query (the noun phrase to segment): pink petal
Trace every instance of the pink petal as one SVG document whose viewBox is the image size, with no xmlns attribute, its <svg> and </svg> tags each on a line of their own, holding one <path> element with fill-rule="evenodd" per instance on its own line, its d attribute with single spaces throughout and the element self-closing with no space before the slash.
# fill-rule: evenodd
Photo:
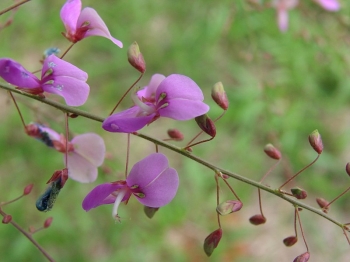
<svg viewBox="0 0 350 262">
<path fill-rule="evenodd" d="M 165 76 L 160 74 L 154 74 L 151 79 L 148 85 L 149 86 L 146 86 L 142 89 L 137 92 L 137 94 L 140 99 L 143 97 L 150 100 L 153 99 L 151 98 L 155 99 L 155 94 L 157 89 L 160 84 L 165 78 Z"/>
<path fill-rule="evenodd" d="M 28 71 L 24 68 L 23 69 L 22 65 L 15 61 L 11 59 L 7 58 L 3 58 L 1 59 L 0 60 L 0 77 L 1 77 L 6 81 L 11 84 L 22 88 L 36 88 L 40 87 L 40 82 L 38 78 L 33 74 Z"/>
<path fill-rule="evenodd" d="M 120 188 L 125 187 L 123 185 L 111 183 L 106 183 L 97 186 L 85 197 L 83 201 L 82 206 L 85 211 L 89 211 L 91 209 L 104 204 L 109 204 L 114 203 L 115 199 L 115 196 L 108 197 L 113 193 L 113 192 Z"/>
<path fill-rule="evenodd" d="M 74 152 L 70 152 L 69 154 L 68 152 L 68 162 L 67 166 L 68 170 L 68 174 L 69 178 L 82 183 L 88 183 L 93 182 L 96 180 L 98 173 L 97 167 L 94 165 L 89 161 L 80 155 Z"/>
<path fill-rule="evenodd" d="M 155 114 L 148 115 L 144 116 L 137 116 L 141 111 L 141 110 L 138 106 L 134 106 L 124 111 L 114 114 L 110 116 L 105 119 L 102 125 L 103 129 L 104 129 L 110 132 L 115 132 L 130 133 L 138 131 L 146 125 L 154 118 Z"/>
<path fill-rule="evenodd" d="M 281 9 L 277 10 L 277 16 L 278 26 L 281 32 L 283 32 L 287 31 L 288 27 L 288 11 L 285 9 Z"/>
<path fill-rule="evenodd" d="M 43 125 L 42 125 L 35 123 L 33 123 L 37 126 L 38 126 L 41 131 L 47 133 L 49 137 L 52 141 L 60 141 L 61 136 L 60 135 L 59 133 L 58 133 L 52 129 Z"/>
<path fill-rule="evenodd" d="M 76 27 L 79 15 L 80 15 L 81 7 L 82 5 L 80 0 L 67 0 L 65 4 L 63 6 L 60 12 L 60 16 L 68 33 L 74 35 L 76 31 Z"/>
<path fill-rule="evenodd" d="M 84 158 L 89 162 L 96 167 L 101 166 L 104 161 L 106 149 L 105 150 L 105 145 L 104 141 L 99 135 L 92 133 L 85 133 L 87 134 L 78 135 L 74 137 L 71 141 L 74 147 L 74 152 L 78 154 Z"/>
<path fill-rule="evenodd" d="M 82 10 L 77 22 L 77 28 L 81 27 L 85 24 L 83 23 L 89 22 L 88 28 L 89 28 L 84 37 L 93 36 L 101 36 L 109 39 L 115 44 L 121 48 L 123 47 L 123 46 L 122 42 L 112 37 L 105 23 L 104 22 L 94 9 L 87 7 Z"/>
<path fill-rule="evenodd" d="M 338 11 L 340 9 L 340 5 L 338 1 L 336 0 L 316 0 L 317 3 L 326 10 L 331 11 Z"/>
<path fill-rule="evenodd" d="M 165 107 L 158 110 L 158 113 L 163 117 L 168 117 L 177 120 L 189 120 L 206 113 L 209 111 L 209 106 L 204 103 L 200 101 L 197 101 L 184 99 L 178 98 L 180 99 L 173 99 L 169 101 L 168 102 L 167 100 L 168 106 Z"/>
</svg>

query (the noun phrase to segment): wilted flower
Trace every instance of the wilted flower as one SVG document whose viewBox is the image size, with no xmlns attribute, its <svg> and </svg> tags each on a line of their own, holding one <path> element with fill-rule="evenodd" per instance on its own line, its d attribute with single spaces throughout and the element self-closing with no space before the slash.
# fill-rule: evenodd
<svg viewBox="0 0 350 262">
<path fill-rule="evenodd" d="M 217 247 L 222 237 L 222 230 L 223 229 L 219 228 L 206 237 L 205 241 L 204 242 L 204 250 L 207 256 L 211 256 L 211 255 L 216 247 Z"/>
</svg>

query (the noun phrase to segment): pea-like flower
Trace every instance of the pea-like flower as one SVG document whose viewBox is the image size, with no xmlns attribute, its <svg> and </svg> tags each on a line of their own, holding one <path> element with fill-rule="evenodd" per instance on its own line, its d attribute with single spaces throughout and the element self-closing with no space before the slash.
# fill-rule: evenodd
<svg viewBox="0 0 350 262">
<path fill-rule="evenodd" d="M 13 85 L 17 86 L 18 89 L 31 94 L 43 96 L 44 92 L 56 94 L 63 97 L 68 105 L 73 106 L 79 106 L 85 103 L 88 97 L 90 89 L 89 85 L 86 82 L 88 77 L 87 73 L 73 65 L 53 55 L 49 55 L 44 61 L 40 80 L 33 74 L 25 69 L 21 64 L 9 58 L 4 58 L 0 59 L 0 75 L 4 80 Z"/>
<path fill-rule="evenodd" d="M 135 164 L 132 168 L 129 175 L 125 180 L 101 184 L 96 187 L 87 195 L 83 201 L 82 206 L 85 212 L 104 204 L 110 204 L 114 203 L 113 211 L 112 214 L 114 218 L 119 219 L 118 212 L 117 213 L 118 207 L 121 202 L 128 202 L 129 199 L 133 194 L 140 203 L 148 207 L 157 208 L 168 204 L 175 196 L 178 188 L 179 182 L 177 171 L 169 166 L 167 157 L 160 153 L 153 153 Z"/>
<path fill-rule="evenodd" d="M 74 43 L 78 42 L 84 38 L 91 36 L 101 36 L 109 39 L 115 44 L 121 48 L 123 47 L 122 42 L 112 37 L 105 23 L 93 8 L 87 7 L 81 10 L 82 6 L 81 0 L 67 0 L 63 6 L 60 13 L 61 20 L 62 20 L 66 29 L 66 33 L 62 33 L 68 40 Z"/>
<path fill-rule="evenodd" d="M 190 78 L 186 76 L 177 74 L 173 74 L 167 77 L 159 74 L 156 74 L 152 76 L 150 84 L 131 96 L 135 104 L 135 105 L 127 110 L 114 114 L 104 120 L 102 127 L 109 132 L 118 132 L 129 133 L 134 132 L 153 122 L 160 117 L 166 117 L 178 120 L 190 120 L 209 111 L 209 106 L 203 102 L 204 98 L 202 91 L 196 83 Z"/>
<path fill-rule="evenodd" d="M 68 177 L 82 183 L 89 183 L 96 180 L 98 173 L 97 167 L 103 164 L 105 156 L 105 145 L 103 140 L 99 135 L 92 133 L 87 133 L 75 136 L 70 142 L 66 143 L 66 138 L 62 135 L 51 129 L 39 124 L 33 123 L 26 126 L 26 133 L 30 136 L 42 141 L 46 145 L 62 153 L 66 154 L 66 147 L 68 152 L 67 159 Z"/>
</svg>

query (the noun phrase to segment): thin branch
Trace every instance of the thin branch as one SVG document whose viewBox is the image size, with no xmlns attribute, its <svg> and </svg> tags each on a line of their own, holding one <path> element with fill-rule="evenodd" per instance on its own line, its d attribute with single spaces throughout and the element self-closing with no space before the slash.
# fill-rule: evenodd
<svg viewBox="0 0 350 262">
<path fill-rule="evenodd" d="M 24 0 L 11 6 L 5 9 L 0 11 L 0 16 L 9 11 L 16 8 L 25 3 L 31 1 L 29 0 Z"/>
</svg>

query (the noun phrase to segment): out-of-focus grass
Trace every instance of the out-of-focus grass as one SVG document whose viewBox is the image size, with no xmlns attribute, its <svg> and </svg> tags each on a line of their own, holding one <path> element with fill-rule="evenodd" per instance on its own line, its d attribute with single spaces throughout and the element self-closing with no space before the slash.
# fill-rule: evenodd
<svg viewBox="0 0 350 262">
<path fill-rule="evenodd" d="M 88 102 L 80 108 L 105 117 L 119 98 L 138 76 L 136 70 L 129 66 L 126 59 L 127 47 L 136 39 L 147 62 L 147 71 L 139 86 L 145 86 L 154 73 L 170 74 L 177 73 L 188 75 L 200 85 L 206 97 L 205 101 L 211 106 L 210 116 L 214 118 L 222 112 L 210 99 L 210 88 L 216 82 L 222 80 L 230 100 L 230 107 L 225 117 L 217 123 L 218 135 L 213 142 L 194 148 L 194 153 L 221 166 L 258 181 L 274 162 L 265 156 L 262 149 L 265 144 L 271 142 L 280 148 L 284 157 L 283 162 L 265 182 L 276 188 L 287 178 L 317 157 L 307 142 L 307 135 L 317 128 L 322 134 L 325 150 L 318 162 L 296 179 L 295 185 L 303 187 L 309 194 L 308 203 L 313 204 L 316 196 L 331 199 L 346 188 L 348 178 L 344 170 L 345 164 L 349 159 L 349 99 L 350 93 L 349 68 L 349 4 L 342 0 L 342 11 L 335 13 L 326 12 L 310 1 L 302 1 L 299 9 L 290 11 L 290 29 L 285 33 L 278 32 L 274 10 L 252 7 L 244 1 L 91 1 L 82 4 L 96 9 L 108 26 L 112 35 L 124 43 L 125 48 L 120 49 L 104 38 L 92 37 L 79 42 L 66 56 L 67 60 L 88 72 L 91 92 Z M 48 216 L 53 216 L 54 220 L 51 228 L 34 236 L 57 261 L 206 261 L 202 246 L 205 237 L 217 228 L 215 210 L 215 184 L 211 171 L 164 149 L 159 150 L 169 156 L 171 165 L 178 169 L 181 182 L 178 194 L 170 204 L 160 210 L 152 220 L 146 218 L 139 203 L 133 199 L 125 206 L 120 207 L 121 224 L 114 223 L 109 206 L 100 207 L 87 213 L 81 209 L 82 198 L 98 183 L 122 179 L 125 157 L 125 135 L 106 133 L 95 123 L 79 117 L 70 121 L 71 133 L 96 132 L 104 137 L 111 159 L 106 160 L 105 166 L 111 169 L 112 173 L 101 172 L 96 183 L 86 185 L 69 181 L 61 193 L 52 211 L 40 214 L 34 207 L 36 198 L 44 191 L 45 183 L 54 171 L 62 168 L 63 156 L 25 135 L 13 105 L 7 97 L 7 93 L 0 93 L 1 104 L 0 153 L 0 202 L 19 196 L 25 184 L 34 183 L 35 187 L 31 195 L 5 208 L 17 222 L 26 227 L 30 225 L 40 226 Z M 244 207 L 239 213 L 222 218 L 224 234 L 210 261 L 290 261 L 305 250 L 301 240 L 293 248 L 285 248 L 281 240 L 293 233 L 293 207 L 263 193 L 263 205 L 269 223 L 260 227 L 252 227 L 247 219 L 258 212 L 256 189 L 230 179 L 231 183 L 244 202 Z M 40 68 L 39 60 L 44 49 L 55 45 L 64 51 L 70 44 L 60 34 L 64 29 L 59 17 L 59 11 L 64 2 L 37 0 L 26 4 L 19 9 L 11 26 L 0 31 L 0 57 L 12 57 L 31 71 Z M 340 229 L 328 222 L 307 212 L 301 213 L 313 261 L 347 261 L 348 246 Z M 44 261 L 43 257 L 30 242 L 11 226 L 2 225 L 0 243 L 1 261 Z M 27 123 L 38 120 L 49 124 L 59 132 L 64 130 L 62 113 L 16 95 Z M 141 131 L 159 138 L 165 137 L 167 127 L 175 127 L 184 131 L 188 140 L 199 130 L 193 121 L 180 123 L 170 120 L 159 120 Z M 138 161 L 154 150 L 154 146 L 145 141 L 132 137 L 131 163 Z M 348 221 L 349 200 L 344 196 L 331 211 L 342 221 Z M 233 198 L 222 183 L 223 200 Z M 8 0 L 0 2 L 0 10 L 13 2 Z M 122 107 L 128 107 L 131 101 L 127 98 Z M 0 23 L 6 19 L 7 14 L 0 18 Z"/>
</svg>

